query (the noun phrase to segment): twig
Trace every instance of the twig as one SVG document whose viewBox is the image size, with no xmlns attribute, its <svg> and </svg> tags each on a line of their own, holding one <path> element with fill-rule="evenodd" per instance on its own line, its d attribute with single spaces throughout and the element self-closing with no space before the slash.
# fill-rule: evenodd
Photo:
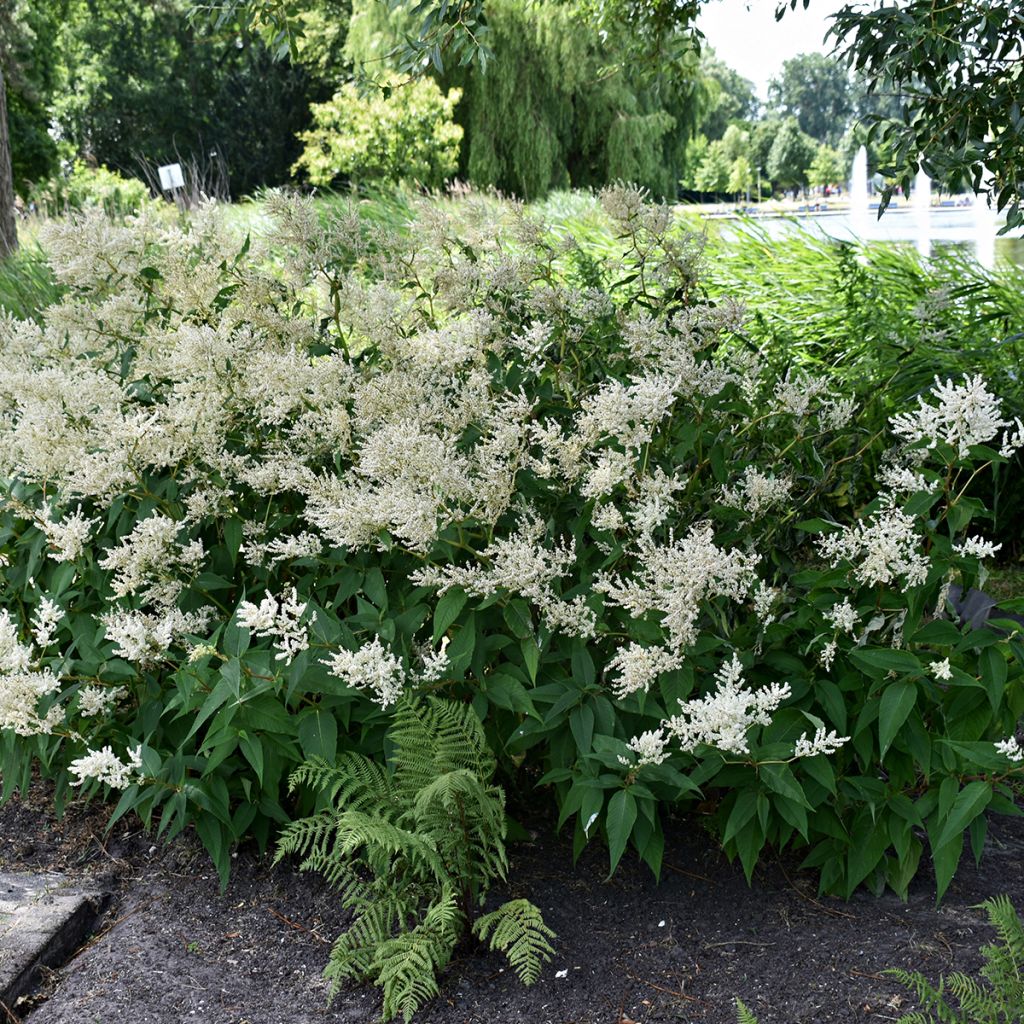
<svg viewBox="0 0 1024 1024">
<path fill-rule="evenodd" d="M 689 995 L 678 990 L 674 990 L 642 978 L 626 971 L 627 976 L 658 991 L 686 1001 L 698 1003 L 702 1005 L 709 1006 L 714 1005 L 707 1001 L 694 996 Z"/>
<path fill-rule="evenodd" d="M 761 942 L 749 940 L 732 940 L 722 942 L 710 943 L 706 943 L 703 948 L 706 949 L 737 945 L 744 945 L 764 947 L 769 947 L 776 944 L 773 942 Z"/>
<path fill-rule="evenodd" d="M 800 889 L 790 878 L 784 867 L 779 863 L 780 869 L 791 889 L 806 901 L 822 911 L 833 916 L 840 917 L 852 920 L 857 920 L 855 915 L 826 906 Z"/>
<path fill-rule="evenodd" d="M 310 934 L 320 942 L 324 944 L 331 944 L 314 930 L 288 918 L 271 907 L 265 907 L 268 911 L 292 929 Z"/>
<path fill-rule="evenodd" d="M 850 969 L 848 973 L 852 976 L 861 977 L 881 981 L 885 981 L 889 980 L 882 975 L 875 973 L 864 972 L 856 969 Z"/>
<path fill-rule="evenodd" d="M 8 1007 L 6 1003 L 0 1000 L 0 1007 L 4 1012 L 8 1024 L 22 1024 L 22 1020 Z"/>
<path fill-rule="evenodd" d="M 707 882 L 714 885 L 719 884 L 718 881 L 705 875 L 680 868 L 672 864 L 666 862 L 662 865 L 669 870 L 684 876 Z"/>
<path fill-rule="evenodd" d="M 155 897 L 139 905 L 115 920 L 98 932 L 94 934 L 73 953 L 69 960 L 75 959 L 79 955 L 96 944 L 119 924 L 141 911 L 147 909 L 162 897 Z"/>
</svg>

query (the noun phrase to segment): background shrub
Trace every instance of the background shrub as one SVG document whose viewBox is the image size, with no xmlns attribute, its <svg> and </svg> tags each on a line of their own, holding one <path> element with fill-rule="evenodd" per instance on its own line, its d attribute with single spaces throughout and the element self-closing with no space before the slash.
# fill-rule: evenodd
<svg viewBox="0 0 1024 1024">
<path fill-rule="evenodd" d="M 142 180 L 127 178 L 103 166 L 94 167 L 77 160 L 66 173 L 59 174 L 35 187 L 30 194 L 30 201 L 35 201 L 38 211 L 50 217 L 58 217 L 71 212 L 80 212 L 90 207 L 98 207 L 110 218 L 118 218 L 137 213 L 150 198 L 149 188 Z"/>
<path fill-rule="evenodd" d="M 416 183 L 428 188 L 439 188 L 456 172 L 462 129 L 452 121 L 462 91 L 453 89 L 444 94 L 433 80 L 421 79 L 403 83 L 394 82 L 392 88 L 364 96 L 353 83 L 342 86 L 330 101 L 312 106 L 313 127 L 300 135 L 305 147 L 295 166 L 315 184 L 326 185 L 343 181 L 354 183 Z"/>
</svg>

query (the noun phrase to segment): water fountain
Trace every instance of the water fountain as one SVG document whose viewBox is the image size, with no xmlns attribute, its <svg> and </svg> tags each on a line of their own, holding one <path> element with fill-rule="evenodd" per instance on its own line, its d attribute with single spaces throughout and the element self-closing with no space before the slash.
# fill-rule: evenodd
<svg viewBox="0 0 1024 1024">
<path fill-rule="evenodd" d="M 864 239 L 868 236 L 869 216 L 867 174 L 867 147 L 861 146 L 858 150 L 853 160 L 849 190 L 850 214 L 851 228 L 854 235 L 857 239 Z"/>
<path fill-rule="evenodd" d="M 932 182 L 922 167 L 916 174 L 911 200 L 911 204 L 914 214 L 916 233 L 916 244 L 919 254 L 924 258 L 928 258 L 930 254 L 930 223 Z"/>
<path fill-rule="evenodd" d="M 995 264 L 995 242 L 997 229 L 995 213 L 989 204 L 989 197 L 985 194 L 979 193 L 974 196 L 973 209 L 974 239 L 976 258 L 979 264 L 987 270 L 993 269 Z"/>
</svg>

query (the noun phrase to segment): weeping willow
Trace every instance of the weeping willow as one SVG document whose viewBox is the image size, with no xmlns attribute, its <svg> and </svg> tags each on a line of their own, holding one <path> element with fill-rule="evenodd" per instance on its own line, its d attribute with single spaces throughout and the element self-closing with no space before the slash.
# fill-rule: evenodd
<svg viewBox="0 0 1024 1024">
<path fill-rule="evenodd" d="M 485 67 L 446 70 L 441 87 L 458 86 L 464 94 L 455 116 L 465 132 L 458 174 L 472 183 L 530 199 L 564 187 L 599 187 L 615 180 L 645 185 L 658 196 L 673 196 L 684 165 L 686 143 L 694 132 L 706 99 L 695 52 L 657 79 L 641 79 L 614 67 L 618 57 L 613 39 L 603 41 L 594 28 L 581 19 L 571 5 L 537 0 L 492 0 L 487 5 L 488 43 L 494 55 Z M 380 67 L 389 49 L 413 26 L 408 14 L 388 11 L 378 0 L 355 0 L 347 45 L 350 60 L 368 67 Z"/>
</svg>

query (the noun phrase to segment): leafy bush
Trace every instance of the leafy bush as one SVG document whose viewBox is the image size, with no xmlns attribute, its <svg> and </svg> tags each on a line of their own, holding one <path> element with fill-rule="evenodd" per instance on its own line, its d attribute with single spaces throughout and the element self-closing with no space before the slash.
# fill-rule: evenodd
<svg viewBox="0 0 1024 1024">
<path fill-rule="evenodd" d="M 888 972 L 912 991 L 924 1011 L 901 1016 L 899 1024 L 1022 1024 L 1024 1020 L 1024 925 L 1008 898 L 1004 896 L 991 899 L 982 904 L 999 939 L 999 943 L 983 947 L 981 952 L 986 964 L 981 968 L 982 983 L 958 972 L 940 980 L 938 987 L 932 986 L 921 973 L 893 969 Z M 948 1001 L 947 991 L 958 1003 L 955 1009 Z"/>
<path fill-rule="evenodd" d="M 462 93 L 456 88 L 445 94 L 432 79 L 422 78 L 393 86 L 364 97 L 353 83 L 342 86 L 329 101 L 311 106 L 314 127 L 299 136 L 305 147 L 293 170 L 304 173 L 313 184 L 327 185 L 341 181 L 360 184 L 408 182 L 439 189 L 456 171 L 463 130 L 453 122 L 454 109 Z"/>
<path fill-rule="evenodd" d="M 151 197 L 147 184 L 138 179 L 126 178 L 104 166 L 92 167 L 79 160 L 74 163 L 67 173 L 61 174 L 35 187 L 30 195 L 40 211 L 50 217 L 59 217 L 71 211 L 82 211 L 90 207 L 99 207 L 111 218 L 119 218 L 138 213 Z"/>
<path fill-rule="evenodd" d="M 663 857 L 662 808 L 696 805 L 749 876 L 765 848 L 801 849 L 826 890 L 847 894 L 862 883 L 905 891 L 928 845 L 941 896 L 962 855 L 965 833 L 980 854 L 987 812 L 1017 813 L 1012 799 L 1024 756 L 1012 738 L 1024 707 L 1023 645 L 1014 625 L 969 629 L 946 617 L 949 584 L 976 585 L 992 547 L 977 534 L 988 513 L 967 488 L 1024 441 L 980 378 L 939 385 L 877 437 L 858 423 L 856 405 L 820 376 L 774 369 L 742 345 L 743 313 L 735 302 L 699 299 L 700 239 L 672 231 L 670 212 L 621 189 L 602 196 L 627 257 L 612 268 L 518 209 L 464 202 L 458 233 L 443 203 L 421 205 L 414 230 L 398 233 L 337 208 L 324 219 L 308 201 L 273 199 L 273 244 L 225 237 L 209 210 L 188 229 L 88 220 L 48 226 L 43 239 L 67 296 L 33 323 L 4 322 L 0 391 L 4 496 L 0 720 L 5 791 L 26 783 L 33 761 L 56 780 L 59 800 L 74 786 L 123 789 L 117 814 L 131 809 L 173 833 L 192 821 L 224 874 L 231 843 L 248 834 L 263 842 L 295 813 L 284 782 L 299 762 L 353 751 L 384 761 L 391 710 L 405 693 L 426 690 L 473 707 L 509 785 L 543 787 L 575 830 L 575 848 L 605 836 L 614 868 L 630 844 L 656 873 Z M 884 491 L 857 509 L 846 504 L 871 456 L 883 466 Z"/>
<path fill-rule="evenodd" d="M 294 772 L 290 784 L 314 789 L 324 806 L 315 815 L 289 824 L 282 833 L 277 854 L 300 853 L 302 868 L 320 871 L 342 892 L 344 906 L 354 912 L 354 922 L 334 945 L 325 974 L 332 982 L 332 996 L 344 980 L 372 981 L 383 988 L 383 1016 L 386 1021 L 401 1012 L 408 1022 L 422 1004 L 437 994 L 436 974 L 447 965 L 456 945 L 470 930 L 505 953 L 523 983 L 532 985 L 552 951 L 540 911 L 525 899 L 512 900 L 481 918 L 477 914 L 493 881 L 506 877 L 504 792 L 491 783 L 496 764 L 472 707 L 433 698 L 426 702 L 401 701 L 388 737 L 394 747 L 390 766 L 384 767 L 359 754 L 344 754 L 335 765 L 317 759 Z"/>
</svg>

